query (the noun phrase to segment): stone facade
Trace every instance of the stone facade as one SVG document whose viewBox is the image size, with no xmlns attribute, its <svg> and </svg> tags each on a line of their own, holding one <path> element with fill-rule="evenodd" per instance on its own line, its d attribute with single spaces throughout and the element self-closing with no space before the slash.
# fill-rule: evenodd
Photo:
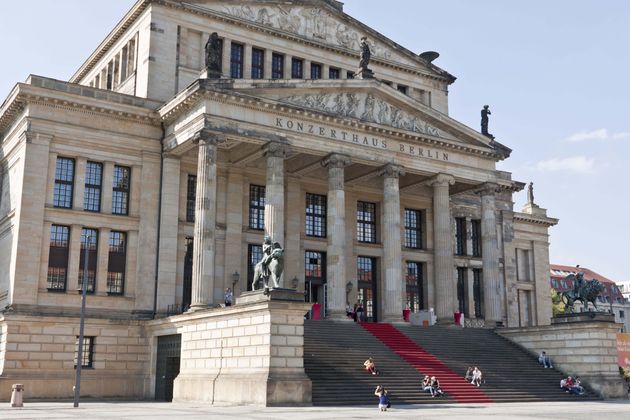
<svg viewBox="0 0 630 420">
<path fill-rule="evenodd" d="M 413 311 L 435 309 L 441 323 L 451 323 L 455 310 L 462 309 L 472 327 L 549 325 L 551 310 L 548 294 L 548 228 L 558 222 L 539 208 L 514 212 L 512 194 L 525 186 L 495 166 L 510 155 L 510 149 L 449 117 L 447 92 L 455 77 L 343 13 L 340 2 L 305 0 L 234 5 L 212 0 L 192 4 L 170 0 L 139 0 L 68 83 L 34 75 L 16 86 L 0 109 L 0 306 L 4 311 L 0 359 L 1 380 L 22 380 L 18 364 L 48 342 L 19 341 L 24 323 L 51 322 L 65 333 L 62 361 L 47 374 L 54 386 L 26 388 L 26 396 L 55 397 L 67 395 L 80 299 L 75 292 L 83 272 L 82 259 L 86 249 L 93 292 L 88 295 L 88 325 L 95 324 L 95 340 L 94 365 L 94 372 L 107 369 L 107 363 L 132 363 L 127 346 L 146 346 L 132 383 L 138 397 L 155 395 L 156 335 L 182 334 L 182 373 L 174 398 L 204 400 L 209 396 L 196 394 L 191 367 L 207 360 L 205 382 L 217 367 L 211 356 L 219 342 L 196 337 L 217 334 L 212 325 L 227 314 L 242 320 L 265 315 L 205 312 L 222 303 L 225 288 L 233 288 L 237 297 L 251 288 L 252 273 L 265 233 L 285 247 L 285 269 L 280 286 L 304 292 L 308 303 L 320 301 L 328 318 L 346 321 L 345 306 L 361 303 L 369 320 L 400 322 L 406 305 Z M 205 78 L 203 45 L 215 30 L 223 41 L 222 79 Z M 369 37 L 375 79 L 353 79 L 359 59 L 359 34 Z M 296 369 L 300 353 L 269 342 L 269 370 L 282 360 Z M 139 328 L 132 337 L 142 344 L 110 343 L 118 322 Z M 294 313 L 278 334 L 298 338 L 300 326 Z M 259 368 L 260 360 L 239 358 L 229 363 L 248 363 L 252 373 Z M 251 402 L 266 404 L 279 403 L 259 393 Z M 95 390 L 95 395 L 117 396 L 118 388 Z M 217 330 L 249 327 L 223 324 Z M 190 313 L 162 320 L 192 307 Z M 88 231 L 95 243 L 87 244 Z"/>
</svg>

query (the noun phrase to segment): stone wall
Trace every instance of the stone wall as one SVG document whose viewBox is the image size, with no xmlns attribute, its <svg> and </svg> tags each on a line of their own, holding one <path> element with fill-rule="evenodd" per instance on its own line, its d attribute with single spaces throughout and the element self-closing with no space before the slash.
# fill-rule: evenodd
<svg viewBox="0 0 630 420">
<path fill-rule="evenodd" d="M 265 296 L 262 291 L 246 293 L 239 298 L 234 307 L 211 309 L 148 322 L 148 332 L 155 344 L 159 335 L 181 334 L 182 340 L 180 372 L 174 383 L 173 401 L 193 401 L 211 403 L 250 404 L 266 406 L 281 405 L 302 405 L 311 403 L 311 383 L 303 369 L 303 352 L 304 316 L 311 304 L 305 304 L 301 293 L 276 290 Z"/>
<path fill-rule="evenodd" d="M 21 383 L 25 385 L 24 398 L 72 398 L 75 381 L 74 359 L 76 342 L 79 332 L 79 319 L 72 317 L 50 317 L 19 315 L 13 315 L 9 313 L 0 318 L 0 362 L 4 361 L 4 368 L 0 376 L 0 400 L 9 401 L 12 383 Z M 149 349 L 140 321 L 121 321 L 97 319 L 86 319 L 84 333 L 85 337 L 94 337 L 93 354 L 93 364 L 91 368 L 83 367 L 81 390 L 82 397 L 108 397 L 145 398 L 150 396 L 148 372 L 148 365 L 150 357 Z"/>
<path fill-rule="evenodd" d="M 627 391 L 619 373 L 617 363 L 616 335 L 621 329 L 620 323 L 594 320 L 557 324 L 535 327 L 502 329 L 496 330 L 499 334 L 531 352 L 533 357 L 537 357 L 541 351 L 546 351 L 551 358 L 555 368 L 567 374 L 580 376 L 583 383 L 605 398 L 627 398 Z"/>
</svg>

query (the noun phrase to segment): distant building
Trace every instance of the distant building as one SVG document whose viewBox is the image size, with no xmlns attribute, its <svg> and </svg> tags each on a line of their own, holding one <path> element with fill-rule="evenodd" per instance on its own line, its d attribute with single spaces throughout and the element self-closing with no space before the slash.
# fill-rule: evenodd
<svg viewBox="0 0 630 420">
<path fill-rule="evenodd" d="M 630 303 L 627 295 L 624 291 L 630 291 L 628 288 L 630 284 L 625 283 L 625 290 L 613 281 L 592 270 L 585 267 L 550 264 L 550 283 L 552 288 L 559 292 L 562 292 L 573 289 L 573 280 L 565 278 L 571 274 L 575 275 L 582 272 L 586 280 L 596 279 L 604 285 L 605 289 L 598 298 L 597 302 L 600 309 L 605 309 L 614 313 L 616 322 L 624 323 L 623 332 L 630 332 L 630 320 L 628 315 L 630 311 Z M 582 311 L 582 306 L 577 310 Z"/>
</svg>

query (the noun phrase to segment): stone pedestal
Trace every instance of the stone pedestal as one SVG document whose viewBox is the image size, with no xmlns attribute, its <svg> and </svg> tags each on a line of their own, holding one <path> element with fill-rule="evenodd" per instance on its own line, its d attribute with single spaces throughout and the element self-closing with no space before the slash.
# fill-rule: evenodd
<svg viewBox="0 0 630 420">
<path fill-rule="evenodd" d="M 358 79 L 372 79 L 374 78 L 374 74 L 372 70 L 368 69 L 358 69 L 355 77 Z"/>
<path fill-rule="evenodd" d="M 546 351 L 552 360 L 554 368 L 561 371 L 566 375 L 577 375 L 586 386 L 594 391 L 604 398 L 620 398 L 627 399 L 628 395 L 626 386 L 618 371 L 616 339 L 617 333 L 621 331 L 622 324 L 615 323 L 611 315 L 599 313 L 582 313 L 552 318 L 552 325 L 524 328 L 516 328 L 498 329 L 497 333 L 530 351 L 533 358 L 537 358 L 540 351 Z"/>
<path fill-rule="evenodd" d="M 226 404 L 249 404 L 263 406 L 290 406 L 311 404 L 312 388 L 311 382 L 304 372 L 303 355 L 304 316 L 311 306 L 304 302 L 303 294 L 290 289 L 271 289 L 267 291 L 247 292 L 238 297 L 234 306 L 195 312 L 152 322 L 150 327 L 157 335 L 159 330 L 177 331 L 182 334 L 181 364 L 180 373 L 174 383 L 174 401 L 190 401 Z"/>
</svg>

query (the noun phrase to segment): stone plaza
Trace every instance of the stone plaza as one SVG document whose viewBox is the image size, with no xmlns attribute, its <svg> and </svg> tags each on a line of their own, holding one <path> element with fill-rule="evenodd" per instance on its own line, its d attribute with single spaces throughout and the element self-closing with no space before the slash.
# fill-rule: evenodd
<svg viewBox="0 0 630 420">
<path fill-rule="evenodd" d="M 512 152 L 487 131 L 483 134 L 448 117 L 448 89 L 456 78 L 434 64 L 437 52 L 411 52 L 343 12 L 343 3 L 334 0 L 252 1 L 212 1 L 138 0 L 67 82 L 34 75 L 15 86 L 0 108 L 0 399 L 7 400 L 13 383 L 24 383 L 26 399 L 71 397 L 76 363 L 84 367 L 82 391 L 87 396 L 274 405 L 309 405 L 311 384 L 303 368 L 303 318 L 315 302 L 321 304 L 323 317 L 345 323 L 347 310 L 361 306 L 365 322 L 403 322 L 403 311 L 435 311 L 439 324 L 452 324 L 455 311 L 464 314 L 468 328 L 519 328 L 549 326 L 551 317 L 549 290 L 549 228 L 559 222 L 531 199 L 521 211 L 514 208 L 513 194 L 526 186 L 495 166 Z M 278 290 L 253 292 L 255 265 L 262 259 L 265 234 L 284 247 L 284 272 Z M 80 289 L 85 280 L 88 293 L 83 358 L 77 361 Z M 225 307 L 224 292 L 233 289 L 237 304 Z M 610 372 L 612 356 L 607 353 L 602 361 Z"/>
</svg>

